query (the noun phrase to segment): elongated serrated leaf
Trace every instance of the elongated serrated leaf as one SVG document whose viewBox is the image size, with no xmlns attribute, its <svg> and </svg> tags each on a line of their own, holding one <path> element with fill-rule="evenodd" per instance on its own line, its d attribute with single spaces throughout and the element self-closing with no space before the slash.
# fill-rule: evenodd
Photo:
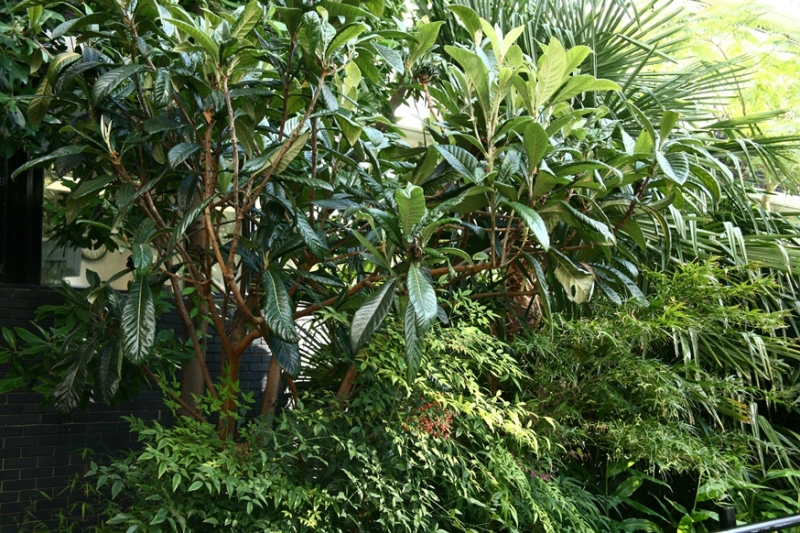
<svg viewBox="0 0 800 533">
<path fill-rule="evenodd" d="M 355 23 L 345 27 L 334 37 L 325 53 L 325 59 L 328 60 L 341 48 L 349 42 L 357 37 L 368 28 L 364 25 L 359 23 Z"/>
<path fill-rule="evenodd" d="M 567 70 L 567 57 L 563 47 L 559 40 L 552 37 L 545 53 L 540 56 L 538 72 L 537 73 L 537 101 L 539 105 L 543 105 L 553 96 L 556 91 L 564 82 L 568 74 Z"/>
<path fill-rule="evenodd" d="M 61 53 L 54 57 L 51 61 L 46 75 L 50 84 L 54 85 L 60 71 L 66 66 L 76 61 L 81 58 L 81 55 L 73 51 Z"/>
<path fill-rule="evenodd" d="M 689 161 L 687 155 L 683 152 L 676 152 L 665 155 L 658 151 L 656 153 L 656 159 L 662 172 L 672 181 L 682 186 L 687 181 L 689 173 Z"/>
<path fill-rule="evenodd" d="M 423 189 L 415 185 L 408 183 L 404 189 L 399 189 L 395 191 L 395 200 L 397 204 L 399 213 L 399 224 L 404 236 L 408 236 L 415 225 L 419 223 L 426 213 L 426 209 Z"/>
<path fill-rule="evenodd" d="M 401 55 L 396 51 L 390 48 L 377 44 L 373 44 L 373 46 L 380 56 L 395 70 L 400 74 L 404 74 L 404 64 Z"/>
<path fill-rule="evenodd" d="M 99 355 L 99 363 L 95 375 L 95 386 L 101 402 L 106 403 L 110 403 L 118 390 L 121 376 L 122 353 L 120 348 L 116 342 L 111 342 L 102 348 Z"/>
<path fill-rule="evenodd" d="M 108 96 L 121 84 L 125 82 L 130 81 L 132 77 L 145 68 L 145 65 L 137 64 L 132 65 L 125 65 L 114 69 L 100 76 L 95 83 L 92 90 L 92 102 L 96 105 L 103 101 Z"/>
<path fill-rule="evenodd" d="M 43 77 L 35 91 L 35 96 L 30 102 L 28 106 L 27 120 L 30 125 L 34 127 L 38 126 L 44 118 L 49 108 L 52 94 L 52 87 L 47 77 Z"/>
<path fill-rule="evenodd" d="M 523 136 L 523 142 L 526 153 L 528 157 L 529 169 L 531 173 L 538 167 L 542 159 L 551 148 L 549 138 L 544 128 L 541 124 L 535 122 L 528 125 L 524 131 Z"/>
<path fill-rule="evenodd" d="M 294 322 L 292 303 L 283 282 L 277 273 L 267 270 L 264 274 L 262 280 L 265 298 L 264 317 L 272 335 L 276 335 L 285 341 L 291 343 L 296 343 L 299 338 Z"/>
<path fill-rule="evenodd" d="M 173 146 L 168 153 L 168 160 L 171 168 L 176 168 L 194 154 L 201 150 L 202 148 L 199 144 L 193 143 L 187 143 L 180 143 Z"/>
<path fill-rule="evenodd" d="M 422 346 L 422 333 L 419 327 L 419 321 L 414 309 L 414 306 L 409 303 L 406 307 L 404 322 L 404 336 L 406 352 L 407 378 L 408 383 L 413 383 L 419 369 L 423 355 Z"/>
<path fill-rule="evenodd" d="M 451 46 L 445 46 L 445 51 L 460 64 L 465 75 L 475 91 L 483 111 L 485 119 L 491 111 L 492 94 L 489 84 L 489 74 L 488 69 L 481 57 L 474 53 L 464 49 Z"/>
<path fill-rule="evenodd" d="M 536 238 L 545 250 L 548 250 L 550 245 L 549 235 L 545 224 L 540 215 L 534 210 L 518 202 L 509 202 L 508 204 L 520 217 L 524 221 L 526 226 L 531 230 Z"/>
<path fill-rule="evenodd" d="M 276 358 L 282 369 L 291 377 L 295 377 L 300 373 L 301 361 L 299 347 L 297 343 L 287 342 L 276 336 L 269 336 L 267 343 L 270 349 L 272 356 Z"/>
<path fill-rule="evenodd" d="M 393 278 L 380 287 L 377 291 L 364 302 L 354 315 L 350 330 L 350 337 L 351 347 L 354 353 L 357 353 L 367 342 L 369 338 L 378 328 L 386 317 L 393 301 L 396 286 L 398 281 L 397 278 Z"/>
<path fill-rule="evenodd" d="M 413 306 L 416 313 L 421 319 L 423 324 L 429 324 L 436 316 L 438 307 L 435 292 L 430 282 L 415 264 L 410 264 L 407 275 L 406 284 L 410 302 Z"/>
<path fill-rule="evenodd" d="M 481 20 L 477 13 L 471 8 L 465 5 L 454 4 L 446 7 L 451 11 L 457 15 L 459 19 L 466 28 L 472 38 L 475 45 L 477 46 L 480 44 L 481 38 L 483 32 L 482 27 Z"/>
<path fill-rule="evenodd" d="M 87 150 L 87 146 L 83 145 L 72 145 L 60 148 L 46 155 L 27 162 L 16 169 L 11 175 L 11 179 L 13 179 L 21 173 L 40 164 L 49 162 L 62 157 L 79 154 Z"/>
<path fill-rule="evenodd" d="M 166 69 L 162 68 L 157 71 L 153 87 L 153 101 L 157 109 L 158 108 L 162 108 L 168 105 L 172 98 L 172 86 L 170 72 Z"/>
<path fill-rule="evenodd" d="M 407 65 L 412 66 L 426 53 L 431 49 L 436 42 L 439 34 L 440 28 L 445 22 L 442 21 L 423 23 L 419 24 L 416 32 L 414 33 L 415 41 L 410 47 L 410 52 L 406 60 Z"/>
<path fill-rule="evenodd" d="M 182 127 L 182 123 L 174 119 L 159 115 L 146 120 L 143 126 L 147 133 L 157 133 L 167 131 L 171 131 Z"/>
<path fill-rule="evenodd" d="M 308 249 L 316 258 L 324 259 L 327 249 L 327 245 L 326 244 L 313 228 L 304 214 L 298 212 L 296 225 L 298 232 L 308 248 Z"/>
<path fill-rule="evenodd" d="M 95 353 L 96 338 L 86 339 L 75 351 L 72 363 L 60 378 L 52 393 L 53 405 L 56 411 L 63 414 L 77 409 L 80 405 L 81 399 L 88 371 L 88 366 Z"/>
<path fill-rule="evenodd" d="M 193 38 L 197 44 L 203 48 L 211 57 L 212 61 L 216 61 L 218 59 L 219 47 L 215 42 L 212 37 L 199 28 L 181 20 L 171 19 L 167 19 L 166 21 L 174 26 L 183 33 Z"/>
<path fill-rule="evenodd" d="M 584 225 L 601 234 L 608 243 L 612 243 L 616 242 L 616 238 L 612 230 L 607 224 L 595 219 L 575 208 L 565 201 L 562 201 L 562 203 L 572 216 Z"/>
<path fill-rule="evenodd" d="M 257 25 L 263 14 L 263 8 L 258 0 L 253 0 L 247 4 L 236 22 L 236 24 L 231 32 L 231 37 L 235 39 L 241 39 L 248 35 Z"/>
<path fill-rule="evenodd" d="M 474 156 L 464 149 L 457 146 L 445 145 L 436 145 L 435 147 L 449 165 L 455 170 L 472 181 L 476 182 L 475 171 L 478 166 L 478 161 Z"/>
<path fill-rule="evenodd" d="M 666 111 L 662 117 L 662 120 L 660 126 L 660 132 L 659 130 L 662 146 L 666 141 L 670 133 L 671 133 L 680 118 L 680 114 L 674 111 Z"/>
<path fill-rule="evenodd" d="M 153 347 L 156 332 L 155 309 L 151 290 L 145 277 L 136 277 L 132 283 L 130 291 L 123 312 L 121 324 L 121 339 L 124 356 L 134 364 L 140 364 L 144 362 Z"/>
<path fill-rule="evenodd" d="M 279 174 L 288 168 L 289 164 L 301 153 L 310 135 L 309 131 L 297 136 L 290 146 L 285 152 L 279 161 L 277 161 L 280 152 L 280 148 L 275 149 L 270 153 L 260 156 L 245 163 L 240 171 L 244 174 L 258 174 L 265 171 L 274 165 L 276 166 L 273 175 Z"/>
</svg>

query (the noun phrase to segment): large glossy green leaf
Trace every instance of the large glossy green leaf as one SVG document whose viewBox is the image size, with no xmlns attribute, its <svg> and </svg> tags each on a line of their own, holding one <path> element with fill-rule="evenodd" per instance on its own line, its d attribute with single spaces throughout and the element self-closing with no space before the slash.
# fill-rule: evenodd
<svg viewBox="0 0 800 533">
<path fill-rule="evenodd" d="M 29 102 L 27 116 L 28 122 L 31 126 L 35 127 L 39 125 L 45 116 L 49 108 L 53 90 L 48 78 L 44 76 L 41 80 L 35 91 L 35 97 Z"/>
<path fill-rule="evenodd" d="M 414 226 L 420 222 L 426 213 L 424 193 L 422 188 L 409 182 L 404 189 L 399 189 L 395 191 L 395 200 L 397 204 L 399 213 L 399 224 L 404 236 L 408 236 L 411 232 Z"/>
<path fill-rule="evenodd" d="M 659 166 L 663 173 L 672 181 L 680 185 L 684 184 L 688 178 L 689 174 L 689 161 L 687 155 L 683 152 L 676 152 L 664 155 L 660 151 L 656 151 L 656 156 Z"/>
<path fill-rule="evenodd" d="M 199 144 L 183 142 L 177 144 L 170 149 L 168 153 L 168 160 L 171 168 L 176 168 L 194 154 L 201 150 L 202 148 Z"/>
<path fill-rule="evenodd" d="M 478 160 L 466 150 L 458 146 L 446 145 L 435 145 L 436 149 L 453 169 L 469 179 L 473 182 L 477 181 L 475 173 L 478 166 Z"/>
<path fill-rule="evenodd" d="M 416 265 L 410 263 L 407 275 L 406 284 L 410 302 L 423 324 L 429 324 L 436 316 L 438 308 L 435 291 L 430 281 Z"/>
<path fill-rule="evenodd" d="M 268 270 L 264 272 L 262 281 L 265 295 L 264 317 L 271 333 L 290 343 L 296 343 L 299 338 L 293 318 L 293 308 L 292 303 L 284 284 L 279 275 L 272 271 Z"/>
<path fill-rule="evenodd" d="M 472 38 L 476 46 L 480 45 L 481 38 L 483 31 L 480 18 L 476 12 L 468 6 L 456 4 L 446 7 L 451 11 L 457 15 L 460 20 L 464 25 Z"/>
<path fill-rule="evenodd" d="M 301 361 L 299 347 L 297 343 L 287 342 L 276 336 L 270 336 L 267 341 L 271 353 L 277 360 L 282 369 L 290 376 L 295 377 L 300 373 Z"/>
<path fill-rule="evenodd" d="M 87 146 L 78 144 L 62 147 L 44 156 L 31 160 L 20 166 L 11 174 L 11 179 L 13 179 L 21 173 L 40 164 L 49 162 L 67 156 L 79 154 L 87 150 Z"/>
<path fill-rule="evenodd" d="M 155 307 L 150 287 L 145 277 L 136 277 L 132 283 L 130 291 L 123 312 L 121 324 L 121 336 L 123 352 L 126 358 L 135 364 L 139 364 L 145 361 L 153 346 L 156 332 Z"/>
<path fill-rule="evenodd" d="M 316 258 L 324 259 L 327 249 L 327 245 L 317 233 L 311 225 L 309 221 L 303 213 L 297 211 L 296 216 L 297 216 L 296 225 L 298 232 L 308 248 L 308 249 Z"/>
<path fill-rule="evenodd" d="M 145 65 L 137 64 L 125 65 L 114 69 L 105 73 L 97 79 L 92 90 L 92 102 L 96 105 L 103 101 L 109 95 L 121 84 L 129 80 L 139 72 L 145 68 Z"/>
<path fill-rule="evenodd" d="M 199 28 L 191 24 L 181 20 L 169 19 L 166 21 L 173 25 L 186 35 L 192 37 L 198 45 L 202 47 L 209 55 L 212 61 L 216 61 L 218 59 L 219 47 L 212 37 Z"/>
<path fill-rule="evenodd" d="M 396 277 L 385 283 L 372 295 L 364 302 L 354 315 L 350 330 L 350 337 L 351 347 L 354 353 L 358 352 L 367 342 L 369 338 L 378 328 L 386 317 L 393 301 L 396 287 L 398 281 Z"/>
<path fill-rule="evenodd" d="M 405 69 L 402 57 L 396 50 L 377 44 L 373 44 L 374 48 L 383 59 L 395 70 L 402 75 Z"/>
<path fill-rule="evenodd" d="M 300 134 L 296 137 L 289 148 L 284 153 L 278 162 L 278 156 L 281 148 L 277 148 L 254 159 L 247 161 L 243 166 L 241 170 L 242 174 L 258 174 L 265 171 L 275 164 L 275 169 L 273 175 L 279 174 L 286 170 L 290 164 L 302 151 L 310 136 L 310 132 Z"/>
<path fill-rule="evenodd" d="M 485 116 L 491 111 L 491 106 L 492 96 L 489 84 L 489 72 L 483 60 L 477 54 L 461 48 L 457 48 L 453 46 L 446 46 L 445 51 L 460 64 L 465 74 L 477 96 Z"/>
<path fill-rule="evenodd" d="M 355 23 L 345 27 L 334 37 L 325 53 L 325 59 L 329 60 L 333 54 L 334 54 L 348 42 L 354 39 L 364 32 L 368 28 L 363 24 Z"/>
<path fill-rule="evenodd" d="M 525 224 L 533 233 L 536 238 L 545 250 L 549 250 L 550 241 L 546 226 L 540 215 L 534 210 L 518 202 L 508 202 L 508 206 L 516 212 L 525 223 Z"/>
<path fill-rule="evenodd" d="M 99 362 L 95 374 L 95 381 L 96 391 L 101 402 L 106 403 L 110 403 L 119 388 L 123 358 L 122 351 L 117 342 L 111 342 L 102 348 L 99 354 Z"/>
<path fill-rule="evenodd" d="M 556 91 L 564 82 L 568 74 L 567 70 L 567 57 L 564 49 L 559 40 L 552 37 L 545 53 L 540 57 L 539 62 L 537 76 L 537 101 L 540 106 L 546 103 Z"/>
<path fill-rule="evenodd" d="M 80 406 L 81 400 L 88 371 L 88 366 L 94 355 L 97 338 L 94 337 L 85 341 L 71 354 L 72 362 L 55 387 L 52 394 L 53 406 L 58 413 L 67 413 L 76 409 Z"/>
<path fill-rule="evenodd" d="M 433 47 L 438 37 L 440 28 L 445 23 L 442 21 L 422 23 L 417 25 L 417 30 L 414 34 L 414 43 L 410 44 L 410 51 L 406 61 L 407 65 L 412 66 L 426 53 Z"/>
<path fill-rule="evenodd" d="M 247 4 L 236 22 L 236 24 L 231 32 L 231 37 L 235 39 L 241 39 L 248 35 L 256 26 L 263 15 L 263 8 L 261 4 L 258 0 L 253 0 Z"/>
<path fill-rule="evenodd" d="M 406 307 L 404 322 L 404 336 L 406 352 L 407 378 L 408 383 L 412 383 L 418 372 L 423 355 L 422 344 L 422 340 L 423 334 L 420 322 L 413 306 L 409 303 Z"/>
<path fill-rule="evenodd" d="M 526 153 L 528 157 L 529 168 L 529 172 L 533 173 L 540 163 L 542 159 L 551 148 L 549 137 L 541 124 L 534 122 L 526 127 L 523 134 L 523 142 Z"/>
<path fill-rule="evenodd" d="M 153 89 L 153 102 L 157 108 L 162 108 L 168 105 L 172 98 L 172 86 L 170 72 L 166 69 L 161 68 L 157 71 Z"/>
</svg>

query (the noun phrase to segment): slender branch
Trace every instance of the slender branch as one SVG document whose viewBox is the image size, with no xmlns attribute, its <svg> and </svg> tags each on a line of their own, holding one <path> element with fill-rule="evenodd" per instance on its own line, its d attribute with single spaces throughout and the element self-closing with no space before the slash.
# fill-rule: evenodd
<svg viewBox="0 0 800 533">
<path fill-rule="evenodd" d="M 147 376 L 150 379 L 165 391 L 194 418 L 204 423 L 208 423 L 208 420 L 184 401 L 173 391 L 168 388 L 162 386 L 161 380 L 145 365 L 141 363 L 140 367 Z"/>
<path fill-rule="evenodd" d="M 182 321 L 186 330 L 190 336 L 197 361 L 198 361 L 205 384 L 214 399 L 219 400 L 217 392 L 208 370 L 205 359 L 205 355 L 202 350 L 199 340 L 196 333 L 196 329 L 193 324 L 182 298 L 180 289 L 175 275 L 170 275 L 170 279 L 173 289 L 174 298 Z"/>
</svg>

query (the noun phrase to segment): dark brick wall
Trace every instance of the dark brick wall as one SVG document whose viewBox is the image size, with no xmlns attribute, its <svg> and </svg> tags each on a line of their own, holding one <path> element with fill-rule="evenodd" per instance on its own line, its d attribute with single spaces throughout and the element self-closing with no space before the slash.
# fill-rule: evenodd
<svg viewBox="0 0 800 533">
<path fill-rule="evenodd" d="M 157 420 L 169 424 L 173 415 L 162 404 L 159 390 L 144 390 L 137 399 L 111 409 L 94 404 L 87 412 L 60 416 L 48 407 L 41 407 L 42 397 L 36 393 L 16 392 L 0 395 L 0 512 L 0 533 L 16 531 L 16 523 L 24 519 L 27 511 L 33 511 L 37 519 L 48 520 L 59 510 L 65 509 L 79 498 L 66 489 L 75 475 L 85 472 L 89 460 L 81 457 L 80 450 L 89 448 L 98 453 L 118 454 L 136 447 L 136 436 L 130 433 L 128 423 L 120 418 L 126 415 L 134 415 L 145 420 Z M 57 304 L 61 301 L 59 294 L 47 287 L 0 285 L 0 327 L 29 327 L 39 306 Z M 260 405 L 263 386 L 269 364 L 269 352 L 265 345 L 252 345 L 242 365 L 241 386 L 243 391 L 253 391 L 256 402 L 254 410 Z M 215 375 L 219 370 L 219 357 L 212 354 L 219 352 L 219 339 L 213 338 L 209 342 L 210 369 Z M 160 326 L 181 330 L 180 321 L 177 316 L 164 317 Z M 8 370 L 0 366 L 0 375 Z"/>
</svg>

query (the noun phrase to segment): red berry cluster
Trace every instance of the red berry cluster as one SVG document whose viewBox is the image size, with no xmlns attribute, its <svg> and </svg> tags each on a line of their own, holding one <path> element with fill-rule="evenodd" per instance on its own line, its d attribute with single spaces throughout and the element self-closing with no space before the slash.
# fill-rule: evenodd
<svg viewBox="0 0 800 533">
<path fill-rule="evenodd" d="M 452 432 L 453 414 L 451 410 L 442 407 L 441 402 L 437 401 L 423 403 L 415 412 L 410 413 L 402 427 L 407 431 L 412 431 L 423 432 L 437 438 L 449 438 Z M 419 399 L 424 402 L 424 396 Z"/>
</svg>

